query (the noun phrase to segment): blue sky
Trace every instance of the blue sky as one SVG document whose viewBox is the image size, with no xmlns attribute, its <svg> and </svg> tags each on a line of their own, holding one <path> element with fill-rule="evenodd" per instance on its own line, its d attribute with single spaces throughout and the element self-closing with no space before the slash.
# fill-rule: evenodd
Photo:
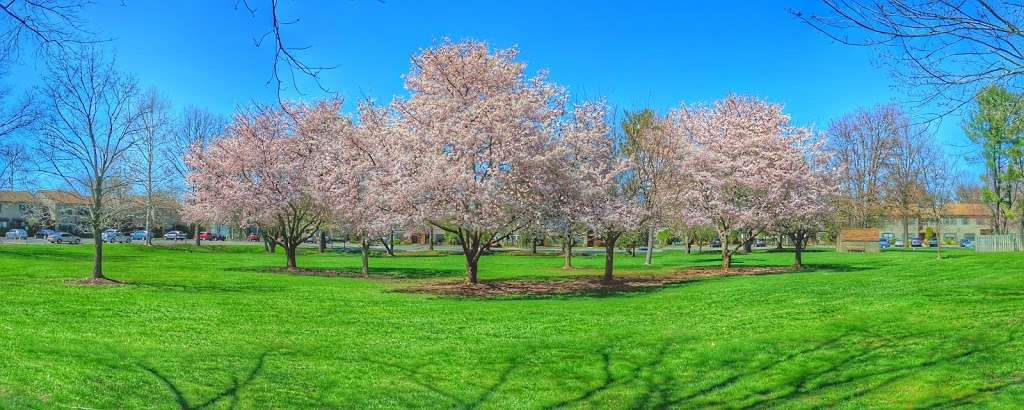
<svg viewBox="0 0 1024 410">
<path fill-rule="evenodd" d="M 351 102 L 368 95 L 386 103 L 393 95 L 404 95 L 401 76 L 408 71 L 410 55 L 442 38 L 485 40 L 496 47 L 518 46 L 530 69 L 548 68 L 552 80 L 567 87 L 574 99 L 604 97 L 621 109 L 653 108 L 664 112 L 684 102 L 708 102 L 730 93 L 753 95 L 784 104 L 796 123 L 824 128 L 830 120 L 858 108 L 905 99 L 891 87 L 886 70 L 873 64 L 873 50 L 838 45 L 789 16 L 788 9 L 814 10 L 816 2 L 790 1 L 651 2 L 635 1 L 539 1 L 485 2 L 374 0 L 326 1 L 281 0 L 281 16 L 301 20 L 284 31 L 291 45 L 312 47 L 301 54 L 309 63 L 338 66 L 325 74 L 323 84 Z M 91 28 L 109 41 L 121 68 L 136 75 L 143 85 L 156 88 L 178 108 L 193 104 L 225 115 L 253 100 L 272 101 L 276 92 L 268 84 L 273 50 L 255 48 L 252 41 L 269 28 L 268 0 L 250 0 L 258 8 L 256 17 L 234 7 L 234 1 L 167 1 L 99 0 L 85 11 Z M 939 127 L 939 138 L 955 153 L 963 152 L 967 143 L 959 129 L 959 118 L 949 118 Z M 309 83 L 302 86 L 306 98 L 324 95 Z"/>
</svg>

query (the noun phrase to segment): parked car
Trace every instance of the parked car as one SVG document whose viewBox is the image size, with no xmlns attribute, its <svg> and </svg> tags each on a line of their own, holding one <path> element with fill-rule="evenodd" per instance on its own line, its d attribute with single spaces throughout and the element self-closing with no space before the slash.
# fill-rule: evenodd
<svg viewBox="0 0 1024 410">
<path fill-rule="evenodd" d="M 911 241 L 911 247 L 920 247 L 923 245 L 924 241 L 920 238 L 913 238 Z"/>
<path fill-rule="evenodd" d="M 720 239 L 715 238 L 717 239 L 713 239 L 710 243 L 710 247 L 713 248 L 717 248 L 721 247 L 722 244 L 720 240 Z"/>
<path fill-rule="evenodd" d="M 939 243 L 937 239 L 936 238 L 932 238 L 927 241 L 928 248 L 929 247 L 938 247 L 939 245 Z"/>
<path fill-rule="evenodd" d="M 103 233 L 103 241 L 110 243 L 129 243 L 133 240 L 130 236 L 119 231 L 113 230 L 108 230 Z"/>
<path fill-rule="evenodd" d="M 183 232 L 179 231 L 169 231 L 163 235 L 165 240 L 175 241 L 182 240 L 188 240 L 187 234 Z"/>
<path fill-rule="evenodd" d="M 258 234 L 252 233 L 247 236 L 247 240 L 252 242 L 256 242 L 260 241 L 260 238 Z"/>
<path fill-rule="evenodd" d="M 131 240 L 138 240 L 143 241 L 152 238 L 152 233 L 148 232 L 144 230 L 137 230 L 132 232 L 130 236 Z"/>
<path fill-rule="evenodd" d="M 118 230 L 114 229 L 106 229 L 101 235 L 102 241 L 112 243 L 116 241 L 118 235 L 122 235 Z"/>
<path fill-rule="evenodd" d="M 59 232 L 53 230 L 47 229 L 43 229 L 36 233 L 36 239 L 47 239 L 52 235 Z"/>
<path fill-rule="evenodd" d="M 55 243 L 59 244 L 63 243 L 80 244 L 81 242 L 81 238 L 76 236 L 69 233 L 61 232 L 52 234 L 48 238 L 49 243 Z"/>
<path fill-rule="evenodd" d="M 11 229 L 6 233 L 5 238 L 9 240 L 28 240 L 28 234 L 26 230 L 22 229 Z"/>
<path fill-rule="evenodd" d="M 973 241 L 969 239 L 962 239 L 959 243 L 959 247 L 964 248 L 973 249 L 974 247 Z"/>
<path fill-rule="evenodd" d="M 765 247 L 766 245 L 766 241 L 763 239 L 756 239 L 754 242 L 754 247 Z"/>
<path fill-rule="evenodd" d="M 879 240 L 880 248 L 885 249 L 890 247 L 891 245 L 888 239 L 882 238 Z"/>
<path fill-rule="evenodd" d="M 904 240 L 900 239 L 896 239 L 893 244 L 894 247 L 900 248 L 904 247 L 905 243 Z"/>
<path fill-rule="evenodd" d="M 224 235 L 207 232 L 199 232 L 199 240 L 212 241 L 224 241 L 227 239 Z"/>
</svg>

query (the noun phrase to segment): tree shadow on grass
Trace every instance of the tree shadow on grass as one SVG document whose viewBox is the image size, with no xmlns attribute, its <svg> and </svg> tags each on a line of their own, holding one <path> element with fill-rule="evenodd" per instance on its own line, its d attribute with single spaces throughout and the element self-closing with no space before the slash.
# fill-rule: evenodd
<svg viewBox="0 0 1024 410">
<path fill-rule="evenodd" d="M 367 360 L 367 362 L 395 370 L 403 374 L 403 379 L 410 384 L 428 392 L 446 402 L 445 407 L 464 409 L 476 409 L 488 403 L 500 389 L 508 384 L 513 373 L 521 367 L 521 362 L 518 357 L 514 357 L 502 369 L 494 382 L 484 386 L 482 390 L 472 398 L 463 398 L 436 385 L 436 380 L 440 377 L 399 364 L 371 359 Z M 411 408 L 423 406 L 421 404 L 405 403 Z"/>
<path fill-rule="evenodd" d="M 804 268 L 798 271 L 801 272 L 832 272 L 845 273 L 871 270 L 877 268 L 875 267 L 850 264 L 828 263 L 817 263 L 813 264 L 806 264 Z"/>
<path fill-rule="evenodd" d="M 239 393 L 259 376 L 264 367 L 266 358 L 270 352 L 265 351 L 258 356 L 254 365 L 243 379 L 239 380 L 237 377 L 233 377 L 231 384 L 216 394 L 205 400 L 200 401 L 196 403 L 192 403 L 178 385 L 167 376 L 159 371 L 155 368 L 142 363 L 137 364 L 145 371 L 157 379 L 169 390 L 178 406 L 182 409 L 188 410 L 209 408 L 224 401 L 228 401 L 228 408 L 237 408 L 239 397 Z"/>
<path fill-rule="evenodd" d="M 899 356 L 902 349 L 935 335 L 910 335 L 895 337 L 864 331 L 851 330 L 766 361 L 754 361 L 745 366 L 738 363 L 723 365 L 722 369 L 739 368 L 714 378 L 702 374 L 691 380 L 679 380 L 664 364 L 667 357 L 671 357 L 670 343 L 666 342 L 644 363 L 634 363 L 615 357 L 607 346 L 594 352 L 602 375 L 596 380 L 583 380 L 592 386 L 545 407 L 553 409 L 572 407 L 602 407 L 601 395 L 619 389 L 621 393 L 638 392 L 631 408 L 653 408 L 698 407 L 759 409 L 790 406 L 805 407 L 835 407 L 845 405 L 927 371 L 944 366 L 961 365 L 977 357 L 1021 342 L 1016 331 L 1001 340 L 970 345 L 965 348 L 935 351 L 917 360 L 893 360 L 893 355 Z M 1018 374 L 959 396 L 938 398 L 924 405 L 928 408 L 943 408 L 978 402 L 1011 388 L 1024 385 L 1024 378 Z M 626 369 L 615 374 L 611 369 Z M 814 402 L 815 398 L 828 400 Z"/>
</svg>

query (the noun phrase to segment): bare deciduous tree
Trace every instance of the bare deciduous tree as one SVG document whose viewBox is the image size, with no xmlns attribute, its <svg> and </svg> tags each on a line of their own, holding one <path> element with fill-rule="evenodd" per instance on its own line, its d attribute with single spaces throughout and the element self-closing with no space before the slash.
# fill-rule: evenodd
<svg viewBox="0 0 1024 410">
<path fill-rule="evenodd" d="M 195 107 L 187 107 L 178 119 L 173 131 L 168 135 L 168 141 L 163 147 L 163 158 L 175 180 L 170 188 L 184 194 L 189 188 L 185 178 L 195 170 L 184 160 L 193 148 L 205 148 L 212 140 L 223 132 L 225 125 L 224 119 L 208 111 Z M 193 225 L 195 234 L 194 239 L 197 246 L 201 244 L 198 233 L 198 223 Z"/>
<path fill-rule="evenodd" d="M 910 218 L 920 218 L 921 210 L 920 203 L 927 198 L 926 187 L 930 166 L 936 158 L 933 154 L 934 146 L 931 136 L 923 127 L 913 126 L 906 115 L 899 115 L 895 120 L 892 138 L 892 151 L 887 164 L 886 192 L 890 213 L 900 218 L 903 230 L 904 247 L 910 247 L 909 226 Z"/>
<path fill-rule="evenodd" d="M 944 155 L 938 146 L 932 146 L 922 152 L 927 161 L 939 165 L 929 167 L 924 182 L 924 195 L 921 202 L 929 217 L 934 219 L 935 235 L 937 241 L 936 252 L 936 258 L 941 260 L 942 235 L 947 213 L 948 206 L 957 198 L 959 185 L 958 167 L 952 166 L 952 161 Z"/>
<path fill-rule="evenodd" d="M 132 153 L 133 157 L 128 166 L 130 178 L 135 185 L 140 188 L 144 197 L 146 244 L 152 247 L 152 229 L 154 221 L 157 194 L 165 190 L 171 171 L 163 157 L 164 151 L 169 142 L 169 134 L 172 124 L 169 112 L 169 103 L 154 90 L 150 90 L 143 95 L 139 102 L 143 111 L 141 119 L 142 130 L 138 137 L 138 141 Z"/>
<path fill-rule="evenodd" d="M 135 80 L 116 70 L 112 61 L 105 58 L 99 50 L 91 46 L 85 46 L 64 54 L 51 62 L 43 89 L 46 120 L 42 121 L 38 145 L 42 171 L 59 178 L 70 188 L 89 199 L 88 222 L 94 236 L 95 251 L 92 279 L 103 279 L 103 243 L 100 233 L 116 213 L 109 203 L 128 185 L 127 181 L 116 177 L 116 172 L 134 145 L 142 127 L 142 119 L 144 112 L 138 104 L 139 92 Z"/>
<path fill-rule="evenodd" d="M 875 226 L 883 216 L 883 206 L 885 198 L 885 182 L 887 178 L 887 166 L 891 161 L 899 112 L 895 106 L 880 106 L 869 110 L 863 109 L 832 122 L 827 131 L 828 145 L 833 154 L 836 168 L 840 170 L 840 191 L 842 216 L 846 224 L 862 227 Z"/>
</svg>

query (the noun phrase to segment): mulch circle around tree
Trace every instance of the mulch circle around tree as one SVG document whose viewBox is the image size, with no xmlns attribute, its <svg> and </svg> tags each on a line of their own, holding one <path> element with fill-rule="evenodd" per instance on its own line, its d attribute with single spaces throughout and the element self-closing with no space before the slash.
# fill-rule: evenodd
<svg viewBox="0 0 1024 410">
<path fill-rule="evenodd" d="M 68 280 L 64 282 L 69 285 L 86 286 L 122 286 L 125 284 L 120 282 L 104 278 L 87 278 L 89 279 Z"/>
<path fill-rule="evenodd" d="M 669 285 L 716 277 L 776 274 L 794 271 L 792 268 L 733 268 L 727 271 L 718 268 L 690 269 L 662 275 L 642 276 L 626 276 L 619 278 L 612 284 L 602 283 L 601 278 L 591 276 L 566 279 L 534 280 L 504 280 L 484 281 L 474 285 L 461 281 L 430 282 L 396 289 L 397 292 L 478 298 L 526 296 L 551 296 L 581 294 L 601 294 L 650 290 Z"/>
</svg>

